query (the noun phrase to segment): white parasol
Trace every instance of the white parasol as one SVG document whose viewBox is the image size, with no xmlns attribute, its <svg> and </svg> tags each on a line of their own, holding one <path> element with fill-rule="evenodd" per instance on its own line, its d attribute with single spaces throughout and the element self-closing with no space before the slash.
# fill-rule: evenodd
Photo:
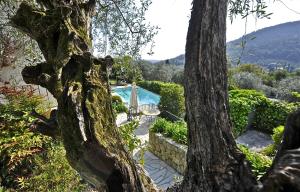
<svg viewBox="0 0 300 192">
<path fill-rule="evenodd" d="M 132 86 L 132 87 L 130 99 L 130 103 L 129 107 L 133 113 L 134 114 L 136 114 L 138 111 L 138 103 L 137 92 L 137 88 L 135 83 L 133 81 Z"/>
</svg>

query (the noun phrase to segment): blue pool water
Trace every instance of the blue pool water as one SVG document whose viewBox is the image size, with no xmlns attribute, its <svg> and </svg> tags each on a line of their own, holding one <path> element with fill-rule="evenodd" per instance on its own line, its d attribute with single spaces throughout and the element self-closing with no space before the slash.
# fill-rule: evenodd
<svg viewBox="0 0 300 192">
<path fill-rule="evenodd" d="M 158 104 L 160 100 L 160 96 L 154 93 L 144 89 L 140 87 L 137 87 L 138 103 L 138 105 L 149 104 L 153 104 L 158 105 Z M 129 104 L 130 103 L 130 99 L 131 91 L 132 87 L 130 86 L 126 87 L 118 88 L 113 88 L 113 91 L 119 95 L 125 103 Z"/>
</svg>

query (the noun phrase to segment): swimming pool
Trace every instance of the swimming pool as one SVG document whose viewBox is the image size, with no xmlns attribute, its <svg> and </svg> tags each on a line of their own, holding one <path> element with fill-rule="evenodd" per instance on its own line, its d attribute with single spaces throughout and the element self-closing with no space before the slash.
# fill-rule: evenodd
<svg viewBox="0 0 300 192">
<path fill-rule="evenodd" d="M 149 104 L 153 104 L 158 105 L 158 104 L 160 100 L 160 96 L 154 93 L 140 87 L 137 87 L 138 103 L 139 107 L 140 105 Z M 114 88 L 112 89 L 113 91 L 114 92 L 122 98 L 123 102 L 124 102 L 129 105 L 130 101 L 131 89 L 133 88 L 130 86 L 126 86 L 128 87 Z"/>
</svg>

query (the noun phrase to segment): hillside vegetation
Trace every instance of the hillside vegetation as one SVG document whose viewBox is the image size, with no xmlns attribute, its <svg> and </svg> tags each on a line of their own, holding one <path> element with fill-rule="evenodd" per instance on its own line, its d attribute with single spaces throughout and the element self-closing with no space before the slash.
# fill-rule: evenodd
<svg viewBox="0 0 300 192">
<path fill-rule="evenodd" d="M 291 22 L 278 25 L 262 29 L 252 33 L 246 35 L 244 38 L 242 37 L 238 39 L 227 43 L 227 55 L 230 60 L 232 65 L 236 65 L 238 63 L 252 63 L 257 64 L 271 70 L 279 68 L 284 68 L 288 70 L 292 70 L 300 68 L 300 25 L 300 21 L 295 22 Z M 161 61 L 153 62 L 156 64 L 167 63 L 177 65 L 177 66 L 184 65 L 185 59 L 185 55 L 183 54 L 176 57 Z"/>
<path fill-rule="evenodd" d="M 286 23 L 266 28 L 257 31 L 246 35 L 244 39 L 242 38 L 227 43 L 227 53 L 233 64 L 235 64 L 240 57 L 240 63 L 253 63 L 258 64 L 267 68 L 272 69 L 276 67 L 284 67 L 287 69 L 294 69 L 300 67 L 300 25 L 300 21 L 294 22 Z M 241 55 L 243 48 L 244 43 L 244 50 L 242 55 Z"/>
</svg>

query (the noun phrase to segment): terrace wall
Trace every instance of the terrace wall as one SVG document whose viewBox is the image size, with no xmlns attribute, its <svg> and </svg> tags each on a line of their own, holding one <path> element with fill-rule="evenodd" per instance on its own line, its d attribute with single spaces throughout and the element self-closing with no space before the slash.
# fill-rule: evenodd
<svg viewBox="0 0 300 192">
<path fill-rule="evenodd" d="M 169 138 L 164 137 L 163 135 L 159 133 L 155 133 L 150 131 L 149 134 L 149 141 L 150 151 L 161 159 L 163 160 L 169 165 L 183 175 L 186 168 L 186 160 L 187 146 L 176 143 L 176 142 Z"/>
</svg>

